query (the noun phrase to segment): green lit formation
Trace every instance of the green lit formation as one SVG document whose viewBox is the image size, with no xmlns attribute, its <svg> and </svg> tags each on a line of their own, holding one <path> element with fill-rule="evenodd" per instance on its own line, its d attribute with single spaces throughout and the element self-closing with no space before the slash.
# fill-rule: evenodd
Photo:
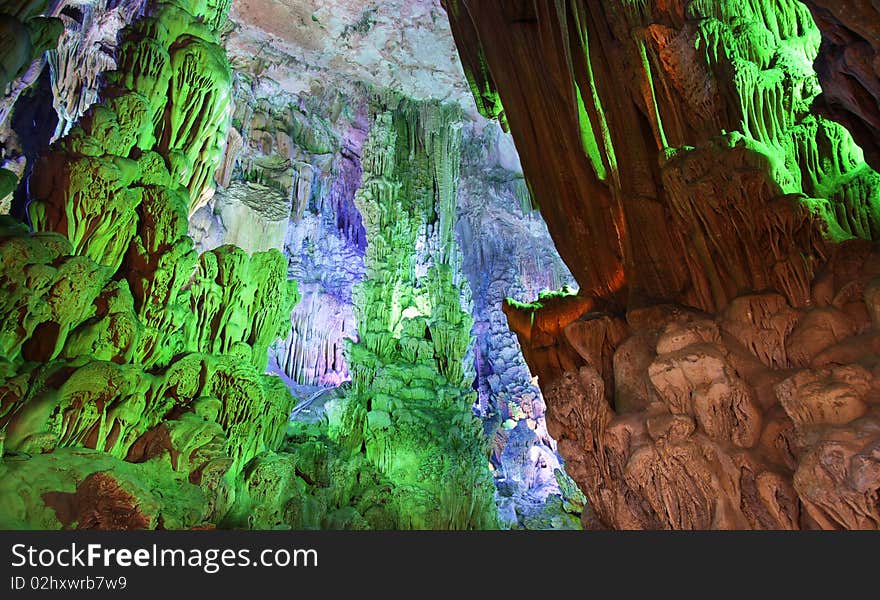
<svg viewBox="0 0 880 600">
<path fill-rule="evenodd" d="M 862 152 L 843 126 L 810 113 L 811 104 L 821 90 L 812 65 L 822 38 L 806 6 L 795 0 L 703 0 L 686 4 L 683 24 L 667 23 L 641 3 L 626 2 L 610 7 L 638 33 L 632 37 L 642 59 L 644 78 L 642 99 L 661 155 L 663 190 L 675 224 L 689 242 L 685 252 L 695 286 L 695 305 L 721 307 L 739 290 L 777 287 L 796 305 L 803 305 L 809 297 L 809 284 L 826 254 L 824 243 L 858 237 L 873 240 L 880 232 L 880 176 L 865 164 Z M 607 138 L 594 132 L 609 129 L 598 95 L 589 112 L 593 118 L 580 121 L 585 140 L 604 139 L 604 143 L 584 143 L 597 174 L 617 170 L 618 158 Z M 601 160 L 597 161 L 595 147 L 600 147 Z M 709 176 L 720 171 L 725 177 Z"/>
<path fill-rule="evenodd" d="M 0 230 L 0 311 L 3 323 L 0 333 L 0 428 L 7 457 L 0 466 L 0 526 L 49 528 L 85 526 L 182 528 L 227 523 L 245 485 L 244 467 L 257 455 L 280 448 L 294 399 L 280 379 L 265 375 L 268 345 L 284 333 L 297 295 L 295 283 L 286 280 L 287 261 L 277 250 L 249 256 L 238 247 L 224 246 L 198 257 L 187 234 L 187 216 L 211 184 L 225 135 L 231 76 L 224 49 L 218 43 L 218 29 L 226 20 L 229 3 L 157 3 L 124 34 L 119 71 L 110 77 L 106 102 L 91 109 L 69 135 L 59 141 L 36 167 L 30 216 L 36 233 L 8 220 Z M 111 522 L 84 522 L 98 512 Z M 128 521 L 112 522 L 115 513 L 133 515 Z"/>
<path fill-rule="evenodd" d="M 232 74 L 219 35 L 226 22 L 229 2 L 151 1 L 142 17 L 122 32 L 117 71 L 110 73 L 102 97 L 35 165 L 28 211 L 33 230 L 4 216 L 0 232 L 0 528 L 169 528 L 220 527 L 317 529 L 488 528 L 497 526 L 485 437 L 472 411 L 468 293 L 453 232 L 460 154 L 459 110 L 394 98 L 376 99 L 374 124 L 364 151 L 364 181 L 356 199 L 368 232 L 368 276 L 355 294 L 360 340 L 348 348 L 353 383 L 325 398 L 326 421 L 287 421 L 296 401 L 280 378 L 265 374 L 270 344 L 289 333 L 291 309 L 299 297 L 295 283 L 287 280 L 287 259 L 277 250 L 252 254 L 232 245 L 198 254 L 188 233 L 188 218 L 209 196 L 221 157 L 230 113 Z M 330 152 L 330 133 L 296 119 L 290 134 L 315 152 Z M 0 196 L 6 196 L 18 179 L 1 174 Z"/>
<path fill-rule="evenodd" d="M 39 57 L 47 50 L 54 47 L 63 30 L 63 23 L 56 18 L 42 16 L 49 3 L 45 0 L 10 0 L 0 4 L 0 89 L 6 90 L 7 86 L 23 74 L 33 61 Z"/>
<path fill-rule="evenodd" d="M 471 409 L 475 397 L 470 385 L 474 377 L 466 362 L 472 320 L 461 304 L 468 285 L 460 275 L 460 256 L 452 235 L 458 176 L 460 133 L 456 127 L 457 109 L 430 103 L 416 103 L 389 98 L 378 107 L 365 150 L 363 183 L 355 200 L 363 216 L 368 238 L 366 280 L 354 291 L 360 340 L 348 348 L 353 390 L 336 417 L 330 420 L 331 437 L 353 450 L 364 446 L 368 461 L 390 481 L 399 516 L 398 528 L 466 529 L 496 526 L 484 437 Z"/>
<path fill-rule="evenodd" d="M 274 527 L 364 529 L 466 529 L 498 527 L 486 445 L 479 421 L 473 415 L 472 371 L 466 366 L 472 320 L 464 305 L 468 288 L 460 273 L 460 256 L 452 231 L 460 155 L 457 109 L 432 103 L 418 103 L 395 97 L 376 98 L 372 125 L 362 153 L 364 170 L 361 186 L 355 197 L 367 231 L 366 279 L 354 289 L 359 340 L 346 349 L 352 384 L 324 394 L 321 421 L 295 420 L 290 423 L 287 443 L 277 452 L 261 454 L 246 467 L 238 501 L 225 522 L 266 529 Z"/>
<path fill-rule="evenodd" d="M 557 247 L 585 294 L 595 294 L 618 308 L 656 301 L 678 302 L 714 313 L 746 291 L 777 289 L 796 307 L 809 303 L 809 283 L 828 260 L 833 243 L 855 238 L 876 239 L 880 231 L 880 181 L 845 128 L 814 113 L 812 105 L 821 91 L 813 66 L 822 38 L 808 7 L 798 0 L 641 0 L 585 1 L 510 5 L 500 0 L 445 0 L 453 30 L 477 106 L 486 117 L 496 118 L 501 100 L 526 173 Z"/>
</svg>

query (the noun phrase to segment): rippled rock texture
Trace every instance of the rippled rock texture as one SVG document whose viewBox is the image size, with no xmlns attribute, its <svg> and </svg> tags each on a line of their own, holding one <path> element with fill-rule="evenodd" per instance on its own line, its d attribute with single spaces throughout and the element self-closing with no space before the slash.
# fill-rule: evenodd
<svg viewBox="0 0 880 600">
<path fill-rule="evenodd" d="M 557 440 L 568 471 L 589 499 L 588 525 L 618 528 L 724 529 L 877 528 L 880 522 L 875 501 L 880 484 L 876 450 L 880 428 L 877 398 L 876 288 L 880 257 L 870 244 L 849 241 L 840 247 L 813 287 L 810 307 L 793 308 L 781 294 L 768 292 L 740 296 L 717 316 L 672 304 L 629 310 L 623 317 L 600 312 L 572 297 L 544 298 L 543 306 L 507 305 L 528 360 L 544 383 L 548 429 Z"/>
</svg>

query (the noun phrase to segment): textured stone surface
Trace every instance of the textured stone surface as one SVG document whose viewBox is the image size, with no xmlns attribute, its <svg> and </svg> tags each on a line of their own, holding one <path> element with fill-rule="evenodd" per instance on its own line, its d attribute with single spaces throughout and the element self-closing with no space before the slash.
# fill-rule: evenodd
<svg viewBox="0 0 880 600">
<path fill-rule="evenodd" d="M 802 306 L 809 300 L 809 284 L 828 255 L 826 243 L 852 237 L 873 239 L 880 223 L 876 207 L 880 182 L 844 128 L 809 112 L 820 87 L 811 65 L 822 39 L 807 8 L 795 0 L 734 2 L 728 1 L 643 3 L 578 1 L 510 5 L 501 1 L 451 0 L 446 4 L 466 72 L 485 114 L 503 114 L 520 151 L 523 167 L 557 247 L 586 295 L 596 295 L 620 308 L 662 301 L 680 302 L 714 312 L 745 292 L 772 288 L 784 294 L 791 305 Z"/>
<path fill-rule="evenodd" d="M 84 3 L 59 2 L 60 8 L 57 15 L 64 25 L 64 31 L 55 47 L 46 54 L 51 76 L 54 109 L 60 118 L 53 139 L 66 134 L 79 119 L 99 98 L 100 79 L 103 74 L 116 68 L 116 54 L 120 32 L 144 8 L 145 0 L 127 0 L 112 3 L 107 0 L 96 0 Z"/>
<path fill-rule="evenodd" d="M 190 225 L 189 232 L 200 251 L 210 250 L 223 244 L 233 244 L 250 253 L 276 249 L 283 252 L 291 211 L 291 198 L 272 188 L 253 182 L 236 182 L 226 188 L 215 192 L 212 203 L 199 208 L 189 219 Z"/>
<path fill-rule="evenodd" d="M 431 1 L 385 3 L 236 5 L 229 25 L 223 20 L 227 4 L 143 3 L 57 4 L 65 31 L 42 77 L 58 116 L 54 145 L 33 150 L 42 157 L 29 181 L 30 217 L 40 234 L 32 237 L 14 229 L 4 234 L 11 316 L 24 301 L 23 330 L 7 328 L 3 369 L 10 378 L 1 416 L 9 434 L 4 441 L 13 461 L 33 456 L 79 465 L 66 451 L 83 446 L 107 453 L 101 472 L 78 468 L 15 514 L 23 523 L 50 509 L 57 517 L 43 526 L 118 528 L 230 526 L 314 528 L 483 527 L 496 525 L 486 445 L 494 441 L 496 472 L 506 487 L 498 502 L 514 502 L 512 528 L 574 527 L 585 502 L 565 475 L 544 424 L 541 398 L 496 307 L 509 292 L 524 300 L 568 277 L 532 208 L 512 139 L 476 115 L 439 2 Z M 306 401 L 295 410 L 288 444 L 282 447 L 283 419 L 293 401 L 282 382 L 296 391 L 366 378 L 380 372 L 375 389 L 343 385 L 331 399 Z M 181 516 L 167 517 L 168 507 L 143 485 L 153 474 L 126 471 L 126 464 L 150 464 L 160 485 L 180 489 Z M 519 269 L 521 256 L 486 238 L 497 235 L 540 243 L 541 255 Z M 388 337 L 375 301 L 390 294 L 408 325 Z M 479 295 L 482 357 L 471 350 L 470 283 Z M 481 252 L 469 254 L 470 281 L 465 279 L 459 245 L 477 246 L 457 225 L 466 221 L 480 234 Z M 486 437 L 472 413 L 474 364 L 485 401 Z M 365 164 L 380 188 L 389 180 L 400 188 L 388 196 L 359 191 Z M 412 209 L 410 220 L 379 218 L 389 197 Z M 7 160 L 3 196 L 16 184 L 23 164 Z M 476 271 L 490 264 L 495 283 L 491 295 Z M 469 182 L 458 195 L 461 158 L 467 161 Z M 301 282 L 302 301 L 290 310 L 297 293 L 288 278 Z M 309 20 L 278 18 L 308 9 Z M 373 266 L 372 283 L 364 284 L 365 260 Z M 234 69 L 228 67 L 220 42 L 227 46 Z M 374 218 L 371 240 L 362 223 Z M 502 228 L 490 224 L 505 214 Z M 273 339 L 288 336 L 268 352 Z"/>
<path fill-rule="evenodd" d="M 148 2 L 83 3 L 0 3 L 4 97 L 0 103 L 0 209 L 28 193 L 34 234 L 4 221 L 0 235 L 0 427 L 3 431 L 0 496 L 6 526 L 117 528 L 189 527 L 318 528 L 476 527 L 569 528 L 583 525 L 630 528 L 876 528 L 878 495 L 876 373 L 880 365 L 880 257 L 867 241 L 878 236 L 880 181 L 837 121 L 848 126 L 876 166 L 877 127 L 876 8 L 868 2 L 807 1 L 818 23 L 794 0 L 544 3 L 449 0 L 446 5 L 465 68 L 460 70 L 446 18 L 438 0 L 234 2 L 200 4 Z M 8 118 L 26 88 L 30 104 L 55 100 L 57 142 L 48 149 L 13 132 Z M 17 114 L 25 136 L 45 125 L 31 106 Z M 307 399 L 294 409 L 288 386 Z M 496 521 L 488 467 L 495 471 Z M 551 233 L 574 277 L 553 251 Z"/>
<path fill-rule="evenodd" d="M 865 152 L 867 161 L 876 169 L 880 169 L 880 7 L 872 0 L 859 0 L 844 2 L 829 0 L 804 0 L 822 33 L 822 43 L 815 65 L 823 90 L 816 107 L 831 118 L 845 125 Z"/>
<path fill-rule="evenodd" d="M 574 281 L 552 245 L 544 223 L 531 205 L 530 198 L 516 160 L 515 152 L 511 155 L 510 136 L 502 132 L 497 123 L 471 123 L 463 130 L 463 159 L 458 197 L 456 235 L 463 254 L 463 268 L 472 290 L 475 341 L 474 358 L 476 364 L 479 408 L 485 420 L 493 420 L 496 426 L 506 424 L 495 435 L 514 435 L 512 429 L 518 421 L 524 421 L 535 433 L 535 442 L 550 441 L 543 426 L 543 405 L 540 394 L 522 357 L 518 343 L 499 308 L 507 296 L 524 301 L 535 299 L 542 290 L 559 288 Z M 551 444 L 542 446 L 543 450 L 553 452 Z"/>
<path fill-rule="evenodd" d="M 814 285 L 813 308 L 795 310 L 778 294 L 749 295 L 735 299 L 724 313 L 716 316 L 673 305 L 630 310 L 622 331 L 609 316 L 592 313 L 572 314 L 564 303 L 544 303 L 544 307 L 509 306 L 511 321 L 546 395 L 548 431 L 556 438 L 567 469 L 584 492 L 595 515 L 585 513 L 585 524 L 618 528 L 725 529 L 877 528 L 878 514 L 875 499 L 880 486 L 875 449 L 878 429 L 876 333 L 865 306 L 841 330 L 818 300 L 829 280 L 832 296 L 846 296 L 849 288 L 863 289 L 878 273 L 878 253 L 869 245 L 852 242 L 842 246 Z M 872 294 L 853 299 L 856 304 L 876 303 Z M 614 354 L 611 370 L 598 348 Z M 557 321 L 563 324 L 554 331 L 540 324 Z M 518 315 L 536 309 L 534 321 Z M 821 346 L 804 340 L 822 340 Z"/>
<path fill-rule="evenodd" d="M 357 81 L 378 89 L 392 89 L 415 100 L 435 100 L 456 102 L 474 110 L 449 31 L 449 25 L 438 0 L 394 0 L 385 2 L 322 0 L 264 2 L 257 0 L 241 0 L 233 3 L 231 18 L 236 25 L 228 40 L 234 68 L 274 81 L 291 93 L 331 91 L 335 86 L 346 90 Z"/>
<path fill-rule="evenodd" d="M 364 447 L 367 459 L 394 484 L 402 527 L 456 529 L 495 527 L 497 522 L 486 458 L 486 441 L 472 409 L 474 371 L 467 358 L 473 321 L 467 309 L 470 293 L 461 271 L 461 257 L 453 233 L 460 164 L 461 129 L 451 126 L 460 118 L 457 106 L 414 102 L 390 94 L 379 106 L 364 148 L 364 178 L 355 198 L 367 231 L 366 276 L 353 292 L 359 340 L 348 345 L 353 388 L 331 437 L 352 448 Z"/>
<path fill-rule="evenodd" d="M 844 127 L 818 114 L 820 108 L 851 127 L 870 155 L 875 154 L 876 76 L 876 10 L 870 2 L 838 3 L 811 2 L 819 29 L 806 6 L 791 0 L 513 3 L 490 0 L 444 1 L 478 108 L 508 125 L 521 153 L 523 169 L 556 244 L 580 286 L 578 294 L 545 295 L 532 303 L 505 302 L 505 311 L 547 399 L 547 423 L 568 470 L 590 501 L 584 524 L 620 528 L 852 528 L 877 527 L 874 382 L 875 352 L 876 255 L 869 241 L 878 238 L 878 178 Z"/>
</svg>

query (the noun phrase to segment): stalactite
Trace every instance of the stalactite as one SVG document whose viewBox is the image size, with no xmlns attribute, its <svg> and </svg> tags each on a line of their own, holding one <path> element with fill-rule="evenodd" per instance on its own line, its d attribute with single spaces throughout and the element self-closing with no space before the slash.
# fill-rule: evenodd
<svg viewBox="0 0 880 600">
<path fill-rule="evenodd" d="M 797 251 L 783 250 L 771 282 L 749 255 L 761 255 L 768 245 L 743 247 L 743 236 L 730 236 L 720 243 L 711 230 L 694 239 L 694 222 L 712 230 L 742 213 L 759 214 L 731 202 L 705 209 L 706 199 L 673 182 L 681 156 L 702 152 L 739 153 L 738 144 L 717 144 L 712 140 L 735 133 L 746 138 L 744 143 L 767 158 L 754 175 L 774 191 L 761 201 L 762 206 L 779 208 L 798 222 L 809 221 L 815 232 L 803 240 L 841 231 L 869 239 L 873 236 L 874 178 L 846 130 L 809 112 L 820 90 L 812 65 L 821 39 L 807 7 L 795 0 L 624 2 L 591 3 L 573 0 L 535 10 L 516 27 L 516 36 L 502 37 L 508 15 L 500 2 L 460 2 L 450 19 L 472 78 L 482 85 L 498 86 L 523 158 L 524 170 L 563 257 L 574 269 L 583 289 L 621 306 L 645 298 L 660 298 L 711 310 L 723 307 L 739 289 L 757 290 L 768 284 L 801 290 L 824 255 L 803 247 L 804 261 L 795 257 Z M 619 240 L 620 269 L 598 250 L 584 256 L 584 249 L 596 238 Z M 539 139 L 541 130 L 556 138 L 559 149 L 548 153 Z M 834 210 L 816 213 L 810 197 L 830 200 Z M 689 194 L 688 219 L 671 219 Z M 802 194 L 801 207 L 776 200 L 789 194 Z M 543 114 L 565 115 L 567 125 L 548 124 Z M 515 44 L 541 49 L 527 57 L 516 55 Z M 536 92 L 551 84 L 560 88 L 554 97 Z M 544 42 L 556 38 L 565 52 Z M 576 161 L 572 156 L 575 143 L 581 148 Z M 517 66 L 511 66 L 508 56 L 517 56 Z M 483 57 L 483 68 L 476 69 L 477 57 Z M 547 160 L 561 163 L 548 170 Z M 861 199 L 850 187 L 866 192 Z M 737 284 L 723 283 L 731 275 Z M 616 295 L 623 288 L 627 298 Z"/>
<path fill-rule="evenodd" d="M 117 45 L 117 36 L 120 30 L 134 19 L 144 6 L 145 0 L 126 0 L 109 9 L 107 0 L 98 0 L 97 2 L 80 6 L 75 17 L 62 11 L 58 16 L 64 23 L 65 27 L 56 47 L 46 53 L 51 76 L 53 103 L 59 118 L 53 140 L 67 134 L 89 107 L 99 99 L 100 77 L 116 68 L 114 51 Z"/>
</svg>

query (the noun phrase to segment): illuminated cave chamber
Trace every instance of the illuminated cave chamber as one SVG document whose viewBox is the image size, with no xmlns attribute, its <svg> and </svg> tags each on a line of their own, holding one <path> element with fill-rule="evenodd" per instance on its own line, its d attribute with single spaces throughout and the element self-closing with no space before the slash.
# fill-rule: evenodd
<svg viewBox="0 0 880 600">
<path fill-rule="evenodd" d="M 95 1 L 0 7 L 11 26 L 28 28 L 3 72 L 10 89 L 3 103 L 3 199 L 14 218 L 3 222 L 5 316 L 0 423 L 4 439 L 0 504 L 7 527 L 182 528 L 210 526 L 266 528 L 578 528 L 584 498 L 565 472 L 544 424 L 544 402 L 500 309 L 505 296 L 533 301 L 540 290 L 573 283 L 532 203 L 510 136 L 475 110 L 443 11 L 434 1 L 403 1 L 376 8 L 306 2 L 271 3 L 242 13 L 228 2 Z"/>
</svg>

